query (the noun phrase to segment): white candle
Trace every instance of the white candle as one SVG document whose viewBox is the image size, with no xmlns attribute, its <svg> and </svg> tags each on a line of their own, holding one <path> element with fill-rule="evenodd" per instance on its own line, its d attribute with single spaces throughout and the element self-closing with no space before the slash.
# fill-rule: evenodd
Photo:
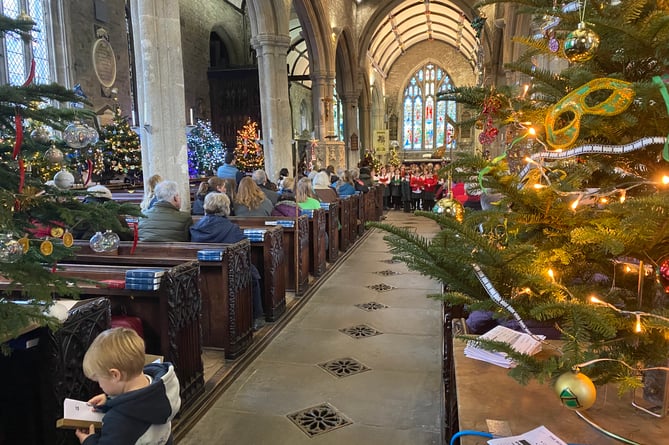
<svg viewBox="0 0 669 445">
<path fill-rule="evenodd" d="M 257 139 L 260 140 L 261 140 L 261 133 L 259 129 L 257 132 Z"/>
<path fill-rule="evenodd" d="M 132 127 L 136 127 L 136 118 L 134 110 L 131 114 L 132 122 Z"/>
<path fill-rule="evenodd" d="M 194 117 L 193 108 L 190 108 L 190 125 L 193 126 L 194 124 Z"/>
</svg>

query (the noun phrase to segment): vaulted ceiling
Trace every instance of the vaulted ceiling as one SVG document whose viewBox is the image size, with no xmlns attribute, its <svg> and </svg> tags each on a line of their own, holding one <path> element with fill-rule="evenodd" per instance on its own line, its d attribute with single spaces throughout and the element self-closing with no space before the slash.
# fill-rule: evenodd
<svg viewBox="0 0 669 445">
<path fill-rule="evenodd" d="M 449 0 L 405 0 L 393 8 L 384 18 L 373 34 L 367 55 L 375 69 L 385 76 L 398 58 L 402 55 L 412 46 L 418 43 L 435 40 L 441 41 L 460 51 L 474 68 L 476 64 L 478 45 L 475 31 L 461 9 L 453 2 Z"/>
<path fill-rule="evenodd" d="M 441 41 L 461 52 L 474 70 L 477 64 L 479 43 L 469 19 L 454 0 L 404 0 L 388 11 L 381 6 L 377 8 L 382 17 L 372 35 L 367 53 L 367 57 L 375 70 L 385 77 L 395 62 L 414 45 L 426 41 Z M 301 29 L 298 18 L 293 14 L 290 24 L 291 48 L 288 57 L 290 76 L 309 76 L 309 57 L 306 44 L 301 34 Z M 309 86 L 310 81 L 302 81 Z"/>
</svg>

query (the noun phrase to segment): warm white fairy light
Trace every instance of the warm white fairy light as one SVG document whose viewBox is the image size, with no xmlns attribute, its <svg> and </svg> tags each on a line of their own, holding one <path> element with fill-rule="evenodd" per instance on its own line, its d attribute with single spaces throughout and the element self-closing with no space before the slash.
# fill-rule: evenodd
<svg viewBox="0 0 669 445">
<path fill-rule="evenodd" d="M 592 303 L 601 305 L 611 309 L 620 314 L 625 315 L 633 315 L 635 318 L 635 322 L 634 331 L 637 333 L 643 332 L 642 331 L 641 317 L 653 318 L 669 323 L 669 318 L 661 316 L 656 314 L 640 311 L 628 311 L 620 309 L 609 303 L 600 299 L 593 295 L 590 298 L 590 302 Z"/>
</svg>

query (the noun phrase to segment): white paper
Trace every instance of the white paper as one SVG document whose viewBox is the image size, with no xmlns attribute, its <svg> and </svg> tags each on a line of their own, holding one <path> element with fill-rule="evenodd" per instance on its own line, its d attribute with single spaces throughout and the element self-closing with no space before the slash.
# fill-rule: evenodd
<svg viewBox="0 0 669 445">
<path fill-rule="evenodd" d="M 101 422 L 104 415 L 102 412 L 94 411 L 94 407 L 87 404 L 87 402 L 66 398 L 64 401 L 64 419 L 79 420 L 95 422 Z"/>
<path fill-rule="evenodd" d="M 528 334 L 510 329 L 501 325 L 499 325 L 482 335 L 480 338 L 495 341 L 508 343 L 512 348 L 518 352 L 529 355 L 534 355 L 540 351 L 542 347 L 541 341 L 546 337 L 540 336 L 532 336 Z M 464 352 L 465 356 L 471 358 L 488 362 L 504 368 L 514 367 L 515 363 L 504 353 L 491 351 L 486 350 L 472 342 L 466 345 Z"/>
<path fill-rule="evenodd" d="M 487 442 L 490 445 L 568 445 L 543 425 L 535 429 L 520 435 L 502 438 L 492 439 Z"/>
</svg>

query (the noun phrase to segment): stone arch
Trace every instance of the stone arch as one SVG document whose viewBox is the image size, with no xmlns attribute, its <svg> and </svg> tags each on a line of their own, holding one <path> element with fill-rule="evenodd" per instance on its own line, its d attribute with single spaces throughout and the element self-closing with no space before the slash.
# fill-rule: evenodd
<svg viewBox="0 0 669 445">
<path fill-rule="evenodd" d="M 237 42 L 237 38 L 230 35 L 230 34 L 222 23 L 217 23 L 211 28 L 210 34 L 215 33 L 219 37 L 227 52 L 229 60 L 229 65 L 235 66 L 242 66 L 245 62 L 245 57 L 240 53 L 241 49 L 241 45 Z M 212 62 L 210 59 L 209 63 L 211 67 Z M 210 44 L 211 42 L 211 36 L 210 38 Z"/>
<path fill-rule="evenodd" d="M 330 25 L 325 18 L 329 17 L 329 13 L 320 0 L 293 0 L 293 6 L 302 26 L 307 47 L 309 52 L 310 68 L 310 73 L 329 73 L 334 75 L 334 59 L 331 42 L 331 30 Z"/>
</svg>

